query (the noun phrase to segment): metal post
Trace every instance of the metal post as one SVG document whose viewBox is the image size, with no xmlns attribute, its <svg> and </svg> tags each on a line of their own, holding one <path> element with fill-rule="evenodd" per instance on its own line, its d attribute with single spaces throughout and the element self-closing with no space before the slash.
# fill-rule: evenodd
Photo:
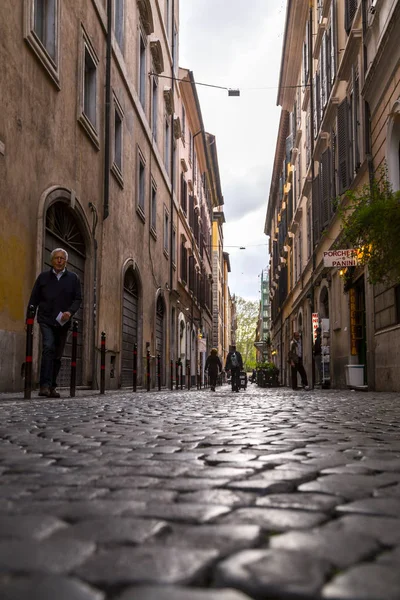
<svg viewBox="0 0 400 600">
<path fill-rule="evenodd" d="M 100 394 L 104 394 L 105 392 L 105 373 L 106 351 L 106 334 L 103 330 L 103 332 L 101 332 L 101 361 L 100 370 L 101 368 L 100 377 Z"/>
<path fill-rule="evenodd" d="M 137 343 L 134 343 L 133 354 L 133 391 L 136 392 L 137 388 Z"/>
<path fill-rule="evenodd" d="M 170 363 L 170 386 L 171 392 L 173 389 L 173 373 L 174 369 L 173 360 L 171 360 Z"/>
<path fill-rule="evenodd" d="M 157 371 L 158 387 L 159 392 L 161 389 L 161 357 L 159 353 L 157 355 Z"/>
<path fill-rule="evenodd" d="M 32 362 L 33 340 L 33 328 L 35 311 L 35 307 L 31 304 L 28 309 L 26 323 L 26 348 L 25 371 L 24 399 L 31 399 L 32 379 Z"/>
<path fill-rule="evenodd" d="M 176 389 L 179 389 L 179 361 L 177 360 L 175 364 L 175 373 L 176 385 Z"/>
<path fill-rule="evenodd" d="M 181 361 L 180 364 L 180 389 L 183 390 L 183 365 Z"/>
<path fill-rule="evenodd" d="M 191 376 L 190 360 L 189 362 L 188 360 L 187 367 L 187 384 L 186 386 L 189 391 L 191 387 L 191 380 L 190 382 Z"/>
<path fill-rule="evenodd" d="M 77 358 L 77 348 L 78 326 L 78 322 L 74 320 L 72 331 L 72 340 L 71 363 L 70 386 L 70 397 L 75 397 L 76 387 L 76 380 Z"/>
<path fill-rule="evenodd" d="M 150 352 L 151 351 L 147 350 L 146 355 L 146 373 L 147 387 L 147 391 L 150 391 Z"/>
</svg>

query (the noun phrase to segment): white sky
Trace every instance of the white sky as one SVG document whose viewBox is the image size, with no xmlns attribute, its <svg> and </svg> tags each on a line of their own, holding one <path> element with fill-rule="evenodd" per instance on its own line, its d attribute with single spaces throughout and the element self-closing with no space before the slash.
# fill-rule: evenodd
<svg viewBox="0 0 400 600">
<path fill-rule="evenodd" d="M 275 150 L 280 108 L 276 106 L 286 4 L 286 0 L 180 0 L 180 34 L 179 65 L 193 71 L 196 82 L 240 89 L 240 97 L 228 97 L 228 91 L 197 85 L 205 130 L 216 136 L 221 185 L 225 203 L 224 248 L 230 255 L 231 271 L 229 278 L 230 291 L 249 300 L 260 300 L 260 272 L 268 266 L 268 239 L 264 232 L 265 217 Z"/>
</svg>

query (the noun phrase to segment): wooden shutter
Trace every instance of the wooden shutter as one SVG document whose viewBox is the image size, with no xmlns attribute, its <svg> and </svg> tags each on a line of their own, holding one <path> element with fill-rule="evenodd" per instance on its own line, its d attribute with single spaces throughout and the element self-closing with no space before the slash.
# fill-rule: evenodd
<svg viewBox="0 0 400 600">
<path fill-rule="evenodd" d="M 331 159 L 330 154 L 330 150 L 329 148 L 323 152 L 321 156 L 321 224 L 322 228 L 326 227 L 329 222 L 331 215 L 330 181 L 331 174 L 330 173 L 330 163 Z"/>
<path fill-rule="evenodd" d="M 321 232 L 321 226 L 320 203 L 320 178 L 318 174 L 314 179 L 312 183 L 312 206 L 313 228 L 313 245 L 315 246 L 318 242 L 320 238 Z"/>
<path fill-rule="evenodd" d="M 353 20 L 357 9 L 358 1 L 359 0 L 345 0 L 345 30 L 348 35 L 349 35 L 352 25 Z"/>
<path fill-rule="evenodd" d="M 347 98 L 338 105 L 337 130 L 338 162 L 338 172 L 339 194 L 342 194 L 348 187 L 349 176 L 348 171 L 348 107 Z"/>
</svg>

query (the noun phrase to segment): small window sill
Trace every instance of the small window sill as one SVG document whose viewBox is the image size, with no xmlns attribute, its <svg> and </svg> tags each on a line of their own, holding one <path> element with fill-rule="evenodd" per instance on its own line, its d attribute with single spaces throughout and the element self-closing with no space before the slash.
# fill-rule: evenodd
<svg viewBox="0 0 400 600">
<path fill-rule="evenodd" d="M 137 206 L 136 209 L 136 211 L 141 220 L 142 220 L 144 224 L 146 220 L 144 211 L 142 207 L 141 206 Z"/>
<path fill-rule="evenodd" d="M 100 142 L 98 134 L 93 125 L 86 115 L 82 112 L 78 119 L 78 121 L 90 139 L 97 150 L 100 150 Z"/>
<path fill-rule="evenodd" d="M 113 174 L 118 183 L 122 190 L 124 187 L 124 182 L 122 173 L 120 169 L 116 163 L 115 162 L 112 164 L 111 171 Z"/>
</svg>

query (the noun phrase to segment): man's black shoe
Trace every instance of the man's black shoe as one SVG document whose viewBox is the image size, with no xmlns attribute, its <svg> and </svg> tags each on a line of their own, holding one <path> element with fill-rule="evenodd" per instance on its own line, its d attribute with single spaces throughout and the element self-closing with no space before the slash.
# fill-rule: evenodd
<svg viewBox="0 0 400 600">
<path fill-rule="evenodd" d="M 55 388 L 50 388 L 48 396 L 52 398 L 60 398 L 60 394 L 58 393 L 56 388 L 54 387 Z"/>
</svg>

